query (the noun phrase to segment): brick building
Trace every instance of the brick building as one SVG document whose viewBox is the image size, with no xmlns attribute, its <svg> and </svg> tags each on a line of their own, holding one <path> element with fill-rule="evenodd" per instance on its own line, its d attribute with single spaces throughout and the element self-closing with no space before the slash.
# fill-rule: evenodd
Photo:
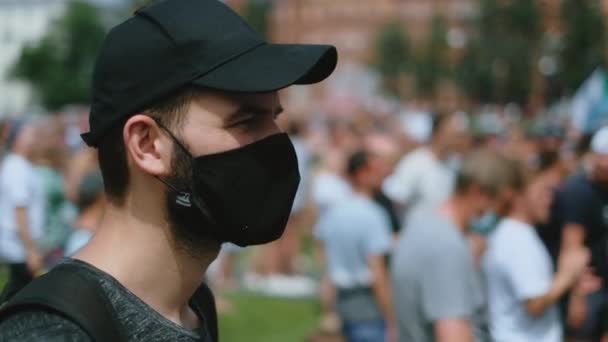
<svg viewBox="0 0 608 342">
<path fill-rule="evenodd" d="M 282 0 L 276 2 L 271 14 L 271 35 L 276 42 L 329 43 L 339 46 L 341 60 L 367 63 L 373 56 L 375 35 L 386 23 L 394 21 L 401 23 L 414 43 L 422 41 L 428 31 L 432 17 L 436 14 L 442 14 L 446 19 L 454 35 L 464 37 L 467 28 L 477 9 L 476 0 L 376 0 L 372 1 L 350 0 Z"/>
</svg>

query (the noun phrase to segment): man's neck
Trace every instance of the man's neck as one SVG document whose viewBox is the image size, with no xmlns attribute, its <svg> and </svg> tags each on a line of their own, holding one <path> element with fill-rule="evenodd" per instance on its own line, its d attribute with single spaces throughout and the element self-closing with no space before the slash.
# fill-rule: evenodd
<svg viewBox="0 0 608 342">
<path fill-rule="evenodd" d="M 456 226 L 462 233 L 466 233 L 469 228 L 469 223 L 473 217 L 468 209 L 468 204 L 466 203 L 466 199 L 459 196 L 452 196 L 441 208 L 441 212 L 446 216 L 451 219 Z"/>
<path fill-rule="evenodd" d="M 436 158 L 437 160 L 442 161 L 446 160 L 448 154 L 444 148 L 439 143 L 435 142 L 433 142 L 430 146 L 430 150 Z"/>
<path fill-rule="evenodd" d="M 516 208 L 509 213 L 508 218 L 524 223 L 531 226 L 534 224 L 533 220 L 526 214 L 524 210 L 518 209 Z"/>
<path fill-rule="evenodd" d="M 373 198 L 375 194 L 375 191 L 362 186 L 358 186 L 354 184 L 351 184 L 353 191 L 354 192 L 359 195 L 363 197 L 369 198 Z"/>
<path fill-rule="evenodd" d="M 191 319 L 191 310 L 189 310 L 189 300 L 202 282 L 208 265 L 216 258 L 219 249 L 211 251 L 196 259 L 187 253 L 174 247 L 169 228 L 162 214 L 142 215 L 131 213 L 129 209 L 119 209 L 110 205 L 96 234 L 89 244 L 74 257 L 89 263 L 111 275 L 143 301 L 166 318 L 180 325 L 188 326 Z M 151 213 L 155 211 L 145 211 Z"/>
<path fill-rule="evenodd" d="M 29 158 L 27 158 L 25 153 L 23 153 L 23 151 L 16 149 L 13 150 L 9 153 L 14 156 L 18 156 L 19 157 L 27 160 Z"/>
</svg>

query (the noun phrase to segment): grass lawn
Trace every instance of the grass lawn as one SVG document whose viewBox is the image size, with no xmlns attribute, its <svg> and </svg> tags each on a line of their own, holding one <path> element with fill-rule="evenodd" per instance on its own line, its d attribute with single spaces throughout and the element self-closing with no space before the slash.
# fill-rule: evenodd
<svg viewBox="0 0 608 342">
<path fill-rule="evenodd" d="M 315 300 L 289 300 L 264 297 L 251 294 L 239 293 L 227 297 L 233 307 L 232 313 L 220 315 L 220 335 L 221 341 L 228 342 L 302 342 L 307 335 L 317 327 L 318 305 Z M 6 281 L 6 271 L 0 266 L 0 289 L 2 289 Z"/>
<path fill-rule="evenodd" d="M 2 288 L 3 289 L 5 284 L 7 280 L 7 275 L 5 267 L 2 265 L 0 265 L 0 292 Z"/>
<path fill-rule="evenodd" d="M 317 327 L 319 308 L 317 302 L 313 300 L 291 300 L 263 297 L 250 294 L 237 294 L 227 297 L 234 307 L 234 313 L 222 315 L 220 319 L 220 340 L 231 342 L 301 342 Z"/>
</svg>

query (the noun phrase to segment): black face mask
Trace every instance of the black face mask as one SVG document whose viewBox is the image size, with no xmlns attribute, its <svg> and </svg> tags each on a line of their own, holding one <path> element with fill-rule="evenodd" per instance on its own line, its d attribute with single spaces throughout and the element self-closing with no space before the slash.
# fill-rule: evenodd
<svg viewBox="0 0 608 342">
<path fill-rule="evenodd" d="M 293 203 L 300 179 L 296 154 L 288 134 L 276 134 L 240 148 L 215 154 L 193 157 L 190 153 L 168 129 L 163 127 L 182 151 L 188 155 L 191 165 L 191 170 L 187 176 L 174 177 L 175 181 L 159 179 L 169 187 L 168 195 L 169 215 L 174 224 L 189 227 L 191 231 L 181 230 L 179 239 L 192 242 L 204 237 L 220 242 L 229 242 L 242 246 L 262 244 L 276 240 L 283 234 Z"/>
</svg>

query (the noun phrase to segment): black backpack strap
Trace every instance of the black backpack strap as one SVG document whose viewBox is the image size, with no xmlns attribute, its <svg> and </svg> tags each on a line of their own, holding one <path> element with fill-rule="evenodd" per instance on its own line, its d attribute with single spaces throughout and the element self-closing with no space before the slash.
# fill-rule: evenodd
<svg viewBox="0 0 608 342">
<path fill-rule="evenodd" d="M 192 302 L 195 307 L 199 312 L 203 314 L 204 318 L 204 323 L 206 326 L 213 341 L 218 342 L 219 340 L 219 335 L 218 320 L 215 299 L 211 289 L 204 282 L 197 290 L 192 298 Z"/>
<path fill-rule="evenodd" d="M 34 280 L 6 303 L 0 310 L 0 322 L 12 315 L 21 312 L 41 309 L 60 314 L 76 324 L 90 336 L 93 341 L 125 341 L 120 323 L 115 316 L 114 311 L 101 286 L 97 281 L 83 274 L 75 267 L 68 264 L 58 266 L 46 274 Z"/>
</svg>

